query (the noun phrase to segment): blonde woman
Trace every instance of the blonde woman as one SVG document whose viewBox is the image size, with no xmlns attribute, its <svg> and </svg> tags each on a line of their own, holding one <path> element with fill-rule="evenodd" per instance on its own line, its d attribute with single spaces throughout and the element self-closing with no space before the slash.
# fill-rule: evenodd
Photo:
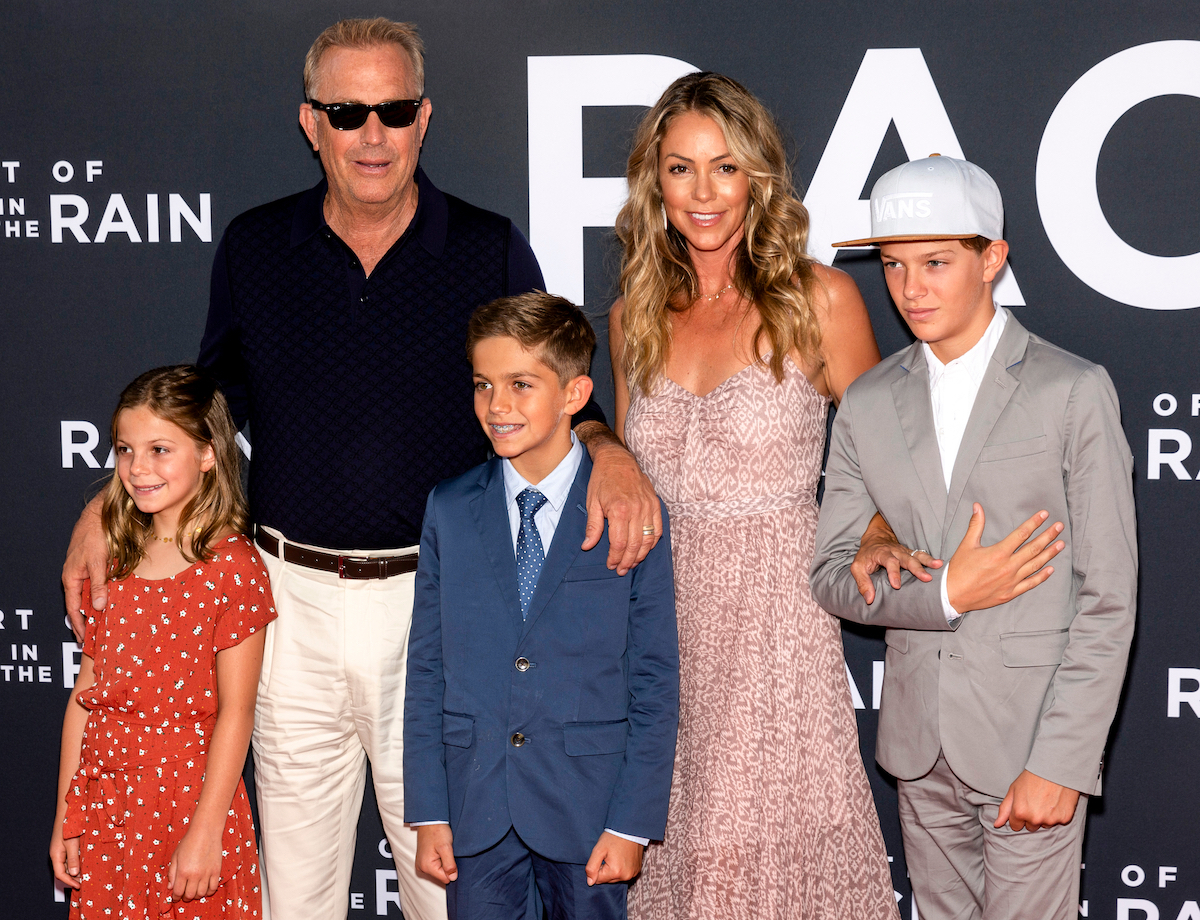
<svg viewBox="0 0 1200 920">
<path fill-rule="evenodd" d="M 859 752 L 854 711 L 848 690 L 838 622 L 815 605 L 807 582 L 818 512 L 816 500 L 828 405 L 880 358 L 863 301 L 849 277 L 806 256 L 808 215 L 793 189 L 777 127 L 762 105 L 738 83 L 716 74 L 700 72 L 677 80 L 642 120 L 628 164 L 629 197 L 618 218 L 617 232 L 624 248 L 620 298 L 610 314 L 610 340 L 617 399 L 617 428 L 667 504 L 672 520 L 681 665 L 680 731 L 666 839 L 648 849 L 643 873 L 631 891 L 630 914 L 637 918 L 753 918 L 846 918 L 880 920 L 898 917 L 878 820 Z"/>
</svg>

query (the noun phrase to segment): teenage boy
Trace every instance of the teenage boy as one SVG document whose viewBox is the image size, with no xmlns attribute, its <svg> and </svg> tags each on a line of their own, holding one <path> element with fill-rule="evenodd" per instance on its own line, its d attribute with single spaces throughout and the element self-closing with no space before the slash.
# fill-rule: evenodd
<svg viewBox="0 0 1200 920">
<path fill-rule="evenodd" d="M 890 294 L 917 341 L 862 375 L 846 392 L 834 424 L 812 574 L 813 594 L 826 610 L 850 620 L 889 627 L 877 749 L 878 762 L 897 778 L 906 861 L 922 920 L 953 918 L 1076 920 L 1086 797 L 1100 792 L 1101 755 L 1121 690 L 1134 620 L 1137 571 L 1131 454 L 1121 428 L 1117 396 L 1105 370 L 1029 334 L 1008 310 L 993 306 L 991 285 L 1007 259 L 1000 194 L 991 177 L 971 162 L 936 156 L 902 165 L 881 177 L 871 193 L 872 237 L 837 245 L 878 245 Z M 866 525 L 878 510 L 912 552 L 949 557 L 927 582 L 905 574 L 899 591 L 886 589 L 879 571 L 871 604 L 860 593 L 850 570 Z M 1046 521 L 1061 522 L 1028 539 Z"/>
<path fill-rule="evenodd" d="M 532 896 L 532 880 L 552 918 L 625 918 L 627 882 L 639 872 L 644 844 L 664 835 L 678 720 L 678 649 L 667 519 L 663 510 L 663 540 L 625 577 L 607 567 L 607 539 L 582 552 L 590 461 L 571 431 L 571 416 L 587 403 L 593 385 L 587 373 L 596 337 L 583 314 L 565 299 L 535 292 L 492 302 L 475 311 L 468 328 L 467 349 L 474 370 L 476 415 L 498 456 L 466 474 L 439 484 L 429 496 L 422 535 L 409 651 L 404 732 L 405 821 L 418 825 L 417 869 L 447 884 L 448 915 L 461 920 L 523 918 Z"/>
</svg>

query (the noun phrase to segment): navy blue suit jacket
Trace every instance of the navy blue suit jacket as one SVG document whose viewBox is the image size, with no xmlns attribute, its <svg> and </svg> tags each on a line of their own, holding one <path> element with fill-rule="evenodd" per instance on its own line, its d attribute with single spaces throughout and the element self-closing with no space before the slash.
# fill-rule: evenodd
<svg viewBox="0 0 1200 920">
<path fill-rule="evenodd" d="M 511 827 L 543 858 L 584 864 L 605 828 L 657 840 L 664 835 L 678 721 L 678 646 L 667 514 L 663 509 L 664 537 L 636 569 L 622 577 L 607 568 L 608 534 L 591 551 L 581 551 L 586 521 L 585 497 L 592 464 L 585 454 L 565 505 L 524 622 L 518 598 L 516 563 L 499 458 L 438 485 L 429 496 L 423 529 L 408 657 L 404 735 L 405 821 L 450 821 L 456 856 L 474 855 L 497 843 Z"/>
</svg>

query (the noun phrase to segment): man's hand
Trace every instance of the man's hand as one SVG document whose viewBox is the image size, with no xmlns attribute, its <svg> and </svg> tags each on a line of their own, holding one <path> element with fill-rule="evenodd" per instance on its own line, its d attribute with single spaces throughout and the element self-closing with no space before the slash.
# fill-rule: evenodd
<svg viewBox="0 0 1200 920">
<path fill-rule="evenodd" d="M 663 532 L 660 506 L 653 487 L 630 453 L 609 430 L 598 422 L 588 421 L 577 426 L 576 434 L 587 446 L 594 465 L 587 491 L 587 524 L 582 549 L 587 550 L 595 546 L 603 536 L 604 520 L 608 519 L 610 548 L 607 564 L 622 576 L 642 561 L 659 540 Z"/>
<path fill-rule="evenodd" d="M 965 536 L 951 558 L 946 578 L 947 596 L 953 609 L 960 613 L 993 607 L 1007 602 L 1044 582 L 1055 570 L 1046 564 L 1065 547 L 1063 540 L 1052 542 L 1064 528 L 1062 522 L 1057 522 L 1030 541 L 1031 534 L 1050 516 L 1046 510 L 1039 511 L 998 543 L 985 547 L 980 544 L 986 518 L 980 503 L 974 503 L 972 517 Z"/>
<path fill-rule="evenodd" d="M 427 875 L 444 884 L 455 881 L 458 876 L 452 845 L 452 832 L 448 823 L 417 826 L 416 867 L 418 874 Z"/>
<path fill-rule="evenodd" d="M 585 873 L 588 885 L 631 880 L 640 872 L 644 847 L 639 843 L 616 836 L 605 831 L 594 848 L 585 868 Z"/>
<path fill-rule="evenodd" d="M 1025 769 L 1012 784 L 1001 804 L 994 827 L 999 828 L 1008 823 L 1013 831 L 1029 830 L 1035 831 L 1041 828 L 1068 824 L 1074 816 L 1080 794 L 1079 792 L 1042 778 Z"/>
<path fill-rule="evenodd" d="M 880 568 L 886 568 L 888 581 L 893 589 L 899 589 L 901 585 L 901 570 L 907 570 L 921 581 L 928 582 L 933 578 L 924 568 L 940 568 L 944 563 L 924 550 L 911 550 L 898 542 L 894 533 L 883 517 L 877 512 L 869 523 L 860 541 L 860 548 L 853 561 L 850 570 L 860 593 L 868 605 L 872 604 L 875 597 L 875 587 L 870 575 Z"/>
<path fill-rule="evenodd" d="M 100 519 L 101 497 L 97 496 L 86 507 L 74 527 L 62 573 L 66 609 L 75 635 L 79 642 L 83 641 L 86 619 L 82 611 L 83 603 L 81 595 L 84 581 L 90 579 L 91 585 L 91 604 L 94 610 L 104 610 L 107 605 L 107 578 L 108 555 Z"/>
<path fill-rule="evenodd" d="M 222 857 L 222 841 L 223 827 L 215 833 L 203 833 L 194 827 L 186 833 L 172 856 L 168 868 L 168 881 L 174 901 L 189 901 L 215 894 L 219 886 Z"/>
<path fill-rule="evenodd" d="M 80 889 L 80 863 L 79 858 L 80 846 L 78 837 L 63 839 L 61 821 L 58 821 L 53 833 L 49 851 L 54 875 L 66 887 Z"/>
</svg>

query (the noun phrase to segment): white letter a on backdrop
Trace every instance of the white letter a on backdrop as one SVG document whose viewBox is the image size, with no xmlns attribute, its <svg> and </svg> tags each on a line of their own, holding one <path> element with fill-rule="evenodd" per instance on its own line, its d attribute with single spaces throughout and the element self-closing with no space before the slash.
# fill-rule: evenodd
<svg viewBox="0 0 1200 920">
<path fill-rule="evenodd" d="M 902 49 L 871 49 L 866 52 L 804 200 L 811 214 L 810 254 L 830 265 L 837 251 L 829 245 L 834 241 L 867 237 L 870 233 L 869 202 L 859 197 L 888 130 L 893 121 L 909 159 L 918 159 L 933 153 L 965 158 L 920 48 Z M 995 299 L 1004 306 L 1023 306 L 1025 302 L 1011 269 L 1005 268 L 993 288 Z"/>
</svg>

